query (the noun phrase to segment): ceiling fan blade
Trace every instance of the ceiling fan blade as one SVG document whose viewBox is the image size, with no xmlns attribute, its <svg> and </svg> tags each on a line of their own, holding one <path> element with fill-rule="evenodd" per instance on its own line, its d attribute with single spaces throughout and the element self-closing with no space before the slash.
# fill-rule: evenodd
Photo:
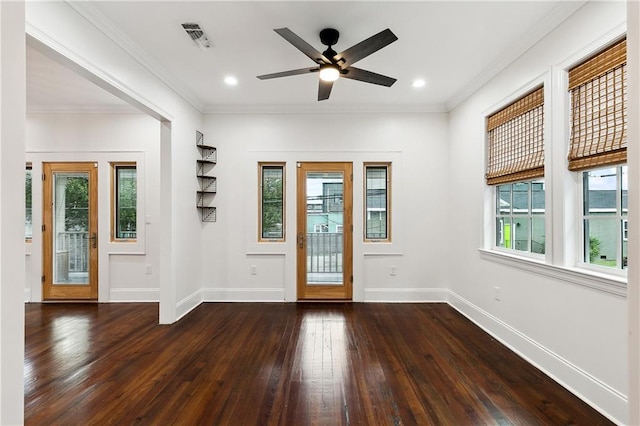
<svg viewBox="0 0 640 426">
<path fill-rule="evenodd" d="M 274 31 L 315 62 L 320 64 L 324 63 L 327 64 L 331 62 L 321 53 L 297 35 L 287 28 L 281 28 L 279 29 L 274 29 Z"/>
<path fill-rule="evenodd" d="M 332 81 L 326 81 L 319 79 L 318 100 L 319 101 L 325 100 L 329 98 L 332 89 L 333 83 Z"/>
<path fill-rule="evenodd" d="M 257 78 L 262 80 L 290 76 L 302 74 L 307 74 L 319 71 L 319 67 L 311 67 L 281 72 L 269 74 L 257 76 Z"/>
<path fill-rule="evenodd" d="M 399 39 L 390 29 L 386 29 L 351 47 L 344 51 L 337 54 L 333 59 L 336 60 L 343 69 L 366 57 Z"/>
<path fill-rule="evenodd" d="M 396 79 L 369 71 L 353 67 L 349 67 L 345 69 L 341 75 L 341 77 L 360 81 L 384 86 L 389 87 L 393 85 L 397 81 Z"/>
</svg>

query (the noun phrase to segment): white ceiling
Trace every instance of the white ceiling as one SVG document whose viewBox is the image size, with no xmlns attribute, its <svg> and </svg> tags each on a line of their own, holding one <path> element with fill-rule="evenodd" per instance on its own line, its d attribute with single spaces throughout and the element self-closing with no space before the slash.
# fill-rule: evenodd
<svg viewBox="0 0 640 426">
<path fill-rule="evenodd" d="M 194 2 L 140 1 L 93 1 L 69 3 L 201 111 L 252 110 L 279 108 L 377 110 L 448 110 L 473 92 L 581 6 L 584 1 L 373 1 L 315 1 L 198 1 Z M 330 26 L 340 31 L 340 39 L 334 49 L 339 52 L 386 28 L 390 28 L 398 37 L 397 41 L 357 63 L 358 67 L 396 78 L 397 82 L 390 88 L 344 79 L 336 81 L 329 100 L 317 103 L 317 74 L 295 76 L 263 81 L 256 79 L 257 75 L 313 66 L 313 62 L 272 30 L 286 26 L 321 52 L 326 49 L 319 41 L 318 32 Z M 29 110 L 110 110 L 123 108 L 123 102 L 32 48 L 27 49 L 27 102 Z M 204 52 L 194 44 L 181 27 L 183 22 L 196 22 L 204 29 L 213 46 Z M 227 86 L 223 81 L 228 74 L 238 78 L 237 86 Z M 427 82 L 423 89 L 412 88 L 412 82 L 419 77 Z"/>
</svg>

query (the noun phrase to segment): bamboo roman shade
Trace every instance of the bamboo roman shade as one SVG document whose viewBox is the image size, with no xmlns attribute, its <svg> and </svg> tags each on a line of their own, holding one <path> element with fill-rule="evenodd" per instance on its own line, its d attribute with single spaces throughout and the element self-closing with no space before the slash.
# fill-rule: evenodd
<svg viewBox="0 0 640 426">
<path fill-rule="evenodd" d="M 626 136 L 627 122 L 626 99 L 626 40 L 622 40 L 606 50 L 570 70 L 569 75 L 569 89 L 572 103 L 571 132 L 568 160 L 570 170 L 578 170 L 626 162 L 626 151 L 627 143 Z"/>
<path fill-rule="evenodd" d="M 492 185 L 544 177 L 543 113 L 544 96 L 543 88 L 539 88 L 487 118 L 488 150 L 486 177 L 487 184 Z"/>
</svg>

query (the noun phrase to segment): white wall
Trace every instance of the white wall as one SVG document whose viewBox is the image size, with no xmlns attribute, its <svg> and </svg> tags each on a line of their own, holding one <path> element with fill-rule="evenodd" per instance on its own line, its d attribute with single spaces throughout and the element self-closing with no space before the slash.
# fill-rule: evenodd
<svg viewBox="0 0 640 426">
<path fill-rule="evenodd" d="M 561 69 L 578 60 L 625 31 L 625 6 L 623 2 L 589 3 L 470 98 L 450 112 L 450 155 L 448 211 L 451 237 L 448 241 L 451 301 L 454 306 L 607 415 L 624 424 L 627 418 L 627 324 L 625 295 L 601 290 L 617 283 L 615 279 L 601 287 L 598 278 L 575 273 L 570 269 L 575 263 L 570 247 L 573 241 L 562 238 L 572 232 L 569 226 L 574 218 L 564 222 L 565 217 L 572 214 L 564 200 L 572 198 L 571 183 L 577 179 L 566 171 L 566 142 L 562 110 L 558 112 L 559 103 L 551 100 L 552 88 L 554 97 L 565 97 L 565 89 L 556 90 L 561 84 Z M 546 142 L 555 148 L 546 150 L 548 187 L 547 209 L 554 225 L 547 227 L 547 262 L 563 262 L 555 268 L 538 267 L 533 262 L 519 262 L 479 251 L 492 237 L 484 233 L 491 225 L 491 192 L 485 189 L 484 178 L 485 116 L 536 83 L 545 83 L 545 122 L 550 130 L 545 134 Z M 500 288 L 499 302 L 495 297 L 495 286 Z"/>
<path fill-rule="evenodd" d="M 25 80 L 24 4 L 20 2 L 0 2 L 0 424 L 7 425 L 21 424 L 23 420 L 24 394 L 23 370 L 24 350 L 24 306 L 22 302 L 23 284 L 25 276 L 25 258 L 22 250 L 24 238 L 24 186 L 15 184 L 24 173 L 25 93 L 26 89 Z"/>
<path fill-rule="evenodd" d="M 444 204 L 449 190 L 442 183 L 446 175 L 447 141 L 447 115 L 442 113 L 388 114 L 305 114 L 282 113 L 278 114 L 212 114 L 205 117 L 205 139 L 218 148 L 218 162 L 212 174 L 218 176 L 218 193 L 214 201 L 218 208 L 216 226 L 206 227 L 201 250 L 213 263 L 203 265 L 203 296 L 205 300 L 296 300 L 295 263 L 296 161 L 344 161 L 353 163 L 354 271 L 353 297 L 355 301 L 411 301 L 444 300 L 447 277 L 446 261 L 447 255 L 443 245 L 450 233 L 445 225 L 448 213 Z M 392 161 L 392 243 L 363 243 L 363 161 Z M 258 243 L 258 161 L 286 161 L 286 243 Z M 390 276 L 390 266 L 397 266 L 397 275 Z M 256 265 L 257 275 L 250 275 L 250 265 Z"/>
<path fill-rule="evenodd" d="M 628 144 L 628 164 L 630 189 L 629 194 L 629 222 L 636 228 L 640 222 L 640 193 L 638 189 L 640 182 L 640 147 L 637 142 L 640 139 L 640 75 L 638 71 L 640 67 L 640 5 L 636 2 L 628 2 L 627 7 L 628 33 L 627 41 L 628 45 L 627 61 L 629 69 L 636 70 L 628 75 L 628 112 L 629 116 L 628 131 L 629 140 L 637 143 Z M 637 268 L 630 267 L 628 278 L 628 301 L 627 306 L 629 330 L 629 356 L 629 390 L 628 394 L 629 404 L 629 424 L 640 424 L 640 289 L 638 285 L 640 274 Z M 629 243 L 629 258 L 634 259 L 640 258 L 640 242 L 635 232 L 634 237 Z"/>
<path fill-rule="evenodd" d="M 27 158 L 33 165 L 33 229 L 40 229 L 42 222 L 42 181 L 36 178 L 42 174 L 42 162 L 79 161 L 97 162 L 98 166 L 98 234 L 99 250 L 98 273 L 99 301 L 159 301 L 159 255 L 160 179 L 160 122 L 145 114 L 79 114 L 27 114 L 26 142 Z M 138 198 L 137 238 L 135 243 L 110 242 L 110 191 L 111 187 L 110 162 L 132 161 L 137 163 Z M 42 300 L 41 282 L 39 278 L 42 274 L 42 234 L 34 231 L 32 243 L 26 243 L 27 259 L 27 276 L 25 300 L 37 302 Z M 147 266 L 151 266 L 151 274 L 147 274 Z"/>
</svg>

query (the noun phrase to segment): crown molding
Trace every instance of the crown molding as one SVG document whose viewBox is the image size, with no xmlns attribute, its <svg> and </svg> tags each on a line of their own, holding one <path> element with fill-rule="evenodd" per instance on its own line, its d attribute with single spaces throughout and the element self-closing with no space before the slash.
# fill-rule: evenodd
<svg viewBox="0 0 640 426">
<path fill-rule="evenodd" d="M 28 114 L 145 114 L 144 112 L 130 105 L 102 105 L 84 105 L 80 106 L 58 105 L 28 105 L 26 112 Z"/>
<path fill-rule="evenodd" d="M 579 0 L 575 1 L 563 1 L 556 6 L 535 25 L 526 34 L 513 44 L 489 66 L 483 70 L 457 93 L 450 98 L 446 103 L 446 107 L 448 111 L 452 110 L 472 95 L 516 60 L 530 49 L 563 22 L 579 10 L 589 0 Z"/>
<path fill-rule="evenodd" d="M 183 83 L 167 70 L 136 43 L 132 40 L 89 2 L 83 1 L 66 1 L 67 4 L 90 23 L 103 33 L 111 40 L 145 68 L 149 71 L 201 113 L 205 109 L 202 103 Z"/>
<path fill-rule="evenodd" d="M 207 105 L 202 113 L 207 114 L 225 114 L 223 113 L 258 114 L 284 113 L 293 114 L 312 114 L 316 113 L 329 114 L 356 114 L 361 113 L 370 114 L 374 114 L 378 113 L 382 114 L 397 113 L 401 114 L 422 113 L 447 113 L 448 111 L 444 104 L 381 104 L 377 105 L 367 104 L 360 104 L 338 105 L 326 103 L 308 104 L 299 104 L 277 105 L 273 104 L 255 105 Z"/>
</svg>

